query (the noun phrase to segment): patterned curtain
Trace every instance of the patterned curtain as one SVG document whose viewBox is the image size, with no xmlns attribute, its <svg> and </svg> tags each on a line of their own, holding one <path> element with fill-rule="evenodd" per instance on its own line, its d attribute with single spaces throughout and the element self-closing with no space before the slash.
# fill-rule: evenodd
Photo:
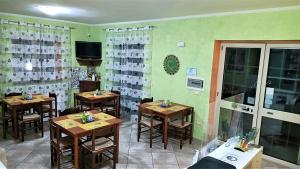
<svg viewBox="0 0 300 169">
<path fill-rule="evenodd" d="M 151 79 L 150 73 L 151 67 L 151 47 L 152 35 L 151 26 L 146 27 L 127 29 L 107 29 L 106 45 L 107 45 L 105 66 L 106 72 L 105 76 L 106 82 L 105 86 L 106 90 L 116 90 L 121 91 L 121 115 L 124 117 L 129 117 L 132 115 L 137 114 L 137 105 L 141 99 L 150 96 L 150 85 Z"/>
<path fill-rule="evenodd" d="M 57 95 L 58 109 L 64 109 L 68 100 L 68 93 L 71 63 L 70 42 L 70 33 L 69 28 L 38 24 L 33 24 L 2 19 L 1 18 L 0 31 L 0 75 L 1 95 L 12 92 L 35 93 L 41 93 L 46 95 L 50 92 L 55 92 Z"/>
</svg>

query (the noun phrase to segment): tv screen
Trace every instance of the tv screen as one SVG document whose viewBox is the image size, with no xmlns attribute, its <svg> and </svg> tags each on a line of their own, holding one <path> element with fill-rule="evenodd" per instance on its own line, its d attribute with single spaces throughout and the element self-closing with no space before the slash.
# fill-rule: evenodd
<svg viewBox="0 0 300 169">
<path fill-rule="evenodd" d="M 101 59 L 101 54 L 102 50 L 101 42 L 91 42 L 77 41 L 75 42 L 76 48 L 76 56 L 77 58 L 88 59 Z"/>
</svg>

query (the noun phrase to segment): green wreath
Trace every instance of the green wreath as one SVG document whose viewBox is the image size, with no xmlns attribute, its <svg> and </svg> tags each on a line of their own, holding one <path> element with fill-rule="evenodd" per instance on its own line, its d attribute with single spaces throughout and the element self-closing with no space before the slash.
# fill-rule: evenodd
<svg viewBox="0 0 300 169">
<path fill-rule="evenodd" d="M 163 64 L 164 68 L 164 69 L 166 72 L 167 73 L 171 75 L 173 75 L 177 73 L 179 69 L 180 65 L 178 58 L 174 55 L 168 55 L 164 60 Z"/>
</svg>

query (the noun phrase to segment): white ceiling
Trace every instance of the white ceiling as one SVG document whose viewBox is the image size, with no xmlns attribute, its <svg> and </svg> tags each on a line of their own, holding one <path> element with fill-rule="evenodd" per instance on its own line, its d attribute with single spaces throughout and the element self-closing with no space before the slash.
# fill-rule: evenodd
<svg viewBox="0 0 300 169">
<path fill-rule="evenodd" d="M 0 12 L 42 17 L 92 24 L 99 24 L 119 22 L 124 22 L 156 19 L 174 17 L 209 14 L 216 13 L 250 10 L 296 6 L 300 6 L 300 0 L 0 0 Z M 51 5 L 69 7 L 72 9 L 72 13 L 68 14 L 53 16 L 48 16 L 42 13 L 35 8 L 38 5 Z"/>
</svg>

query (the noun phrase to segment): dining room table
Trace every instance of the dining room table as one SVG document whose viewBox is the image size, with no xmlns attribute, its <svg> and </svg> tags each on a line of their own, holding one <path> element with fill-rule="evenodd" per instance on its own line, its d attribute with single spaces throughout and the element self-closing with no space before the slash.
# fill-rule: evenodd
<svg viewBox="0 0 300 169">
<path fill-rule="evenodd" d="M 83 123 L 82 120 L 82 113 L 71 114 L 69 115 L 52 118 L 53 121 L 60 130 L 61 131 L 65 134 L 73 138 L 74 144 L 74 168 L 77 169 L 79 168 L 79 147 L 80 139 L 86 136 L 88 136 L 92 135 L 92 131 L 95 130 L 104 130 L 113 127 L 113 132 L 115 148 L 114 150 L 116 163 L 118 162 L 119 146 L 119 127 L 122 121 L 118 118 L 99 111 L 97 110 L 92 110 L 87 112 L 94 117 L 94 121 L 93 122 Z"/>
<path fill-rule="evenodd" d="M 144 103 L 139 105 L 138 107 L 139 111 L 138 116 L 138 123 L 141 119 L 141 113 L 151 114 L 151 113 L 155 116 L 162 118 L 163 122 L 163 135 L 164 149 L 167 149 L 168 141 L 168 121 L 171 117 L 176 116 L 185 112 L 189 110 L 193 111 L 193 107 L 173 102 L 169 104 L 170 105 L 165 107 L 161 105 L 165 102 L 163 100 L 159 100 L 157 101 Z"/>
<path fill-rule="evenodd" d="M 115 116 L 119 118 L 120 116 L 120 95 L 117 94 L 109 91 L 99 91 L 98 93 L 94 91 L 89 91 L 91 92 L 87 92 L 75 93 L 75 102 L 79 102 L 89 104 L 91 110 L 94 110 L 97 104 L 104 104 L 107 102 L 113 101 L 116 112 Z M 81 111 L 82 109 L 82 104 L 81 106 Z"/>
<path fill-rule="evenodd" d="M 50 109 L 51 110 L 52 110 L 52 106 L 53 98 L 50 97 L 46 95 L 40 94 L 33 94 L 31 99 L 26 99 L 22 96 L 11 96 L 7 97 L 2 100 L 3 105 L 2 108 L 2 112 L 4 112 L 8 113 L 7 111 L 8 107 L 11 111 L 10 111 L 12 114 L 12 122 L 13 136 L 14 138 L 18 138 L 17 122 L 17 118 L 18 114 L 20 111 L 29 110 L 32 108 L 36 108 L 42 105 L 49 105 Z M 52 117 L 52 113 L 50 113 L 49 115 L 51 119 Z"/>
</svg>

